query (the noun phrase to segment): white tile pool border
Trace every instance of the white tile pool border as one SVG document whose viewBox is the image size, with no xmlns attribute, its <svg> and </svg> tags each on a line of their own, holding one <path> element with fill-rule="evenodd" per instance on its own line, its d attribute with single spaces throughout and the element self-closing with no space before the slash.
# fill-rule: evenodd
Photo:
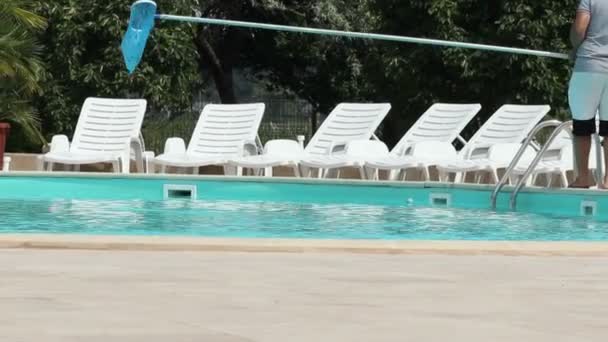
<svg viewBox="0 0 608 342">
<path fill-rule="evenodd" d="M 349 179 L 327 179 L 284 177 L 229 176 L 217 175 L 188 175 L 166 174 L 125 174 L 82 172 L 72 172 L 19 171 L 0 173 L 0 178 L 23 177 L 58 178 L 72 178 L 85 179 L 89 178 L 106 179 L 144 179 L 173 181 L 171 180 L 213 181 L 271 183 L 314 184 L 387 187 L 404 188 L 452 189 L 477 190 L 490 191 L 494 189 L 494 185 L 460 183 L 461 184 L 433 182 L 387 181 L 376 181 Z M 540 193 L 594 196 L 608 196 L 608 190 L 586 189 L 570 189 L 566 188 L 552 189 L 537 187 L 529 187 L 522 189 L 521 193 Z M 501 193 L 506 193 L 512 190 L 512 186 L 505 186 Z"/>
</svg>

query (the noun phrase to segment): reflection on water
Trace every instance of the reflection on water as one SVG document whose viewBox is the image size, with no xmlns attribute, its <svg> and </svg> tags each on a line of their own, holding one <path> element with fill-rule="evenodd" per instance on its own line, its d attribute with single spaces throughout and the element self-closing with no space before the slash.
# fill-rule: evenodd
<svg viewBox="0 0 608 342">
<path fill-rule="evenodd" d="M 29 201 L 0 201 L 1 220 L 0 233 L 72 233 L 95 234 L 154 235 L 295 238 L 360 239 L 469 240 L 608 240 L 608 223 L 589 220 L 516 213 L 498 213 L 481 210 L 430 208 L 410 206 L 389 206 L 318 204 L 308 204 L 283 202 L 215 201 L 210 202 L 182 200 L 157 201 L 127 200 L 108 201 L 100 200 L 71 200 Z"/>
</svg>

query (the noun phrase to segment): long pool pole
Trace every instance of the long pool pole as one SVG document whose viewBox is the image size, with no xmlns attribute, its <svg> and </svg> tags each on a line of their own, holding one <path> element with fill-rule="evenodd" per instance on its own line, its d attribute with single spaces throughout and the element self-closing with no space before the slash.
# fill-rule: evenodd
<svg viewBox="0 0 608 342">
<path fill-rule="evenodd" d="M 333 36 L 379 40 L 431 45 L 459 48 L 483 50 L 497 52 L 563 59 L 570 58 L 567 54 L 535 50 L 489 45 L 459 42 L 392 35 L 344 31 L 303 27 L 270 24 L 209 18 L 180 16 L 176 15 L 157 14 L 156 18 L 162 20 L 166 20 L 228 26 L 280 31 Z"/>
</svg>

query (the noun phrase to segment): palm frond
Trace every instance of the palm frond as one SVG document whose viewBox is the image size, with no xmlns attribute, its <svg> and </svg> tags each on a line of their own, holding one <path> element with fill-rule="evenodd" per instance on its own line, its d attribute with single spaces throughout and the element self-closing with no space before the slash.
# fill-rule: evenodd
<svg viewBox="0 0 608 342">
<path fill-rule="evenodd" d="M 32 2 L 23 0 L 3 0 L 0 3 L 0 22 L 9 22 L 17 26 L 19 26 L 28 30 L 39 30 L 46 27 L 46 20 L 28 9 L 32 7 Z"/>
<path fill-rule="evenodd" d="M 37 114 L 30 102 L 32 95 L 40 90 L 39 83 L 43 75 L 44 68 L 40 57 L 41 49 L 34 36 L 34 31 L 42 29 L 46 26 L 46 21 L 41 17 L 30 11 L 32 1 L 20 0 L 0 0 L 0 121 L 8 121 L 20 126 L 29 139 L 33 141 L 45 142 L 40 130 L 40 122 Z"/>
<path fill-rule="evenodd" d="M 0 121 L 7 121 L 20 126 L 23 130 L 27 137 L 33 141 L 39 142 L 43 144 L 46 143 L 45 139 L 40 130 L 40 122 L 38 114 L 28 101 L 18 97 L 18 94 L 14 93 L 5 93 L 0 95 Z"/>
<path fill-rule="evenodd" d="M 23 83 L 30 92 L 34 92 L 38 90 L 38 84 L 43 69 L 40 57 L 40 49 L 35 40 L 22 32 L 14 32 L 5 36 L 0 35 L 0 79 L 14 79 Z"/>
</svg>

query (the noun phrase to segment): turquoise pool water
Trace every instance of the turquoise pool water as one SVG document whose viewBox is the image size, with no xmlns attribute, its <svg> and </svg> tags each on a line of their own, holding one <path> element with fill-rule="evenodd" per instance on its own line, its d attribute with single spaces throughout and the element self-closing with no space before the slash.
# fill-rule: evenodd
<svg viewBox="0 0 608 342">
<path fill-rule="evenodd" d="M 608 201 L 603 194 L 549 193 L 538 192 L 521 194 L 520 212 L 511 212 L 503 208 L 495 212 L 488 210 L 490 190 L 437 187 L 275 183 L 204 180 L 67 178 L 0 177 L 0 233 L 13 233 L 142 235 L 273 238 L 428 240 L 495 240 L 574 241 L 608 241 L 608 218 L 601 215 L 601 209 Z M 165 198 L 164 188 L 169 184 L 195 187 L 197 199 L 181 198 Z M 593 213 L 581 211 L 582 202 L 593 204 L 597 211 Z M 507 198 L 501 197 L 502 207 Z"/>
</svg>

